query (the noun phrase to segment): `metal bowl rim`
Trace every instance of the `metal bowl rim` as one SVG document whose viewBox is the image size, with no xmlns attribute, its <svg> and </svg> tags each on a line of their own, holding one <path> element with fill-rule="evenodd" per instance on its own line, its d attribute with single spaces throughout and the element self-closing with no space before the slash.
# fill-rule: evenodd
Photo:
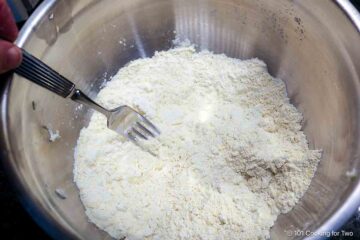
<svg viewBox="0 0 360 240">
<path fill-rule="evenodd" d="M 16 173 L 15 159 L 13 153 L 17 149 L 12 146 L 10 141 L 11 135 L 8 126 L 8 110 L 9 94 L 11 87 L 11 76 L 9 76 L 1 98 L 1 114 L 0 118 L 1 122 L 0 141 L 2 161 L 8 177 L 11 181 L 22 205 L 32 217 L 49 235 L 55 239 L 75 239 L 80 237 L 76 233 L 70 231 L 60 224 L 43 209 L 37 203 L 37 199 L 33 198 L 31 191 L 25 187 L 24 183 Z M 338 230 L 353 214 L 359 208 L 360 202 L 360 180 L 358 180 L 355 189 L 344 202 L 341 207 L 334 212 L 315 232 L 320 234 L 315 234 L 305 239 L 321 239 L 321 233 L 330 232 L 333 230 Z M 22 28 L 15 43 L 20 47 L 24 46 L 28 37 L 32 32 L 33 29 L 42 18 L 55 4 L 57 0 L 46 0 L 41 3 Z M 360 33 L 360 14 L 349 0 L 332 0 L 344 13 L 351 22 L 356 30 Z"/>
</svg>

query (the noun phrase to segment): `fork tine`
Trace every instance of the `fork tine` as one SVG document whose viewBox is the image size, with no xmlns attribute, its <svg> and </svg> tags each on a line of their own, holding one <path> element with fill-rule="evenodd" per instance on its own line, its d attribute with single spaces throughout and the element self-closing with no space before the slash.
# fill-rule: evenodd
<svg viewBox="0 0 360 240">
<path fill-rule="evenodd" d="M 137 127 L 139 128 L 148 135 L 152 136 L 150 137 L 155 137 L 155 134 L 153 133 L 144 126 L 139 122 L 136 122 Z"/>
<path fill-rule="evenodd" d="M 133 126 L 132 130 L 136 135 L 146 140 L 148 139 L 148 138 L 134 127 Z"/>
<path fill-rule="evenodd" d="M 143 145 L 139 142 L 137 140 L 136 136 L 133 135 L 136 135 L 133 127 L 132 129 L 131 127 L 130 131 L 127 132 L 125 136 L 134 144 L 143 150 L 149 153 L 153 156 L 155 157 L 158 155 L 152 151 L 148 148 Z"/>
<path fill-rule="evenodd" d="M 129 131 L 126 135 L 128 139 L 136 145 L 138 145 L 138 143 L 135 136 L 132 134 L 132 131 Z"/>
<path fill-rule="evenodd" d="M 140 115 L 141 116 L 141 120 L 149 126 L 150 126 L 151 129 L 155 131 L 159 136 L 160 134 L 160 132 L 157 127 L 153 124 L 144 116 Z"/>
</svg>

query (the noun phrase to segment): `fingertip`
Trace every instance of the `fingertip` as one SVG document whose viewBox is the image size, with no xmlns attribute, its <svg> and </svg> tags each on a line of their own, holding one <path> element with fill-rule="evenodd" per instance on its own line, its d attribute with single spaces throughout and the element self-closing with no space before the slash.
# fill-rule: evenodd
<svg viewBox="0 0 360 240">
<path fill-rule="evenodd" d="M 22 54 L 21 49 L 11 43 L 4 41 L 0 41 L 0 74 L 4 73 L 15 68 L 19 66 L 22 60 Z"/>
<path fill-rule="evenodd" d="M 14 46 L 9 49 L 8 48 L 6 59 L 7 57 L 7 66 L 9 69 L 13 69 L 19 66 L 21 62 L 22 58 L 22 54 L 20 49 L 18 47 Z"/>
</svg>

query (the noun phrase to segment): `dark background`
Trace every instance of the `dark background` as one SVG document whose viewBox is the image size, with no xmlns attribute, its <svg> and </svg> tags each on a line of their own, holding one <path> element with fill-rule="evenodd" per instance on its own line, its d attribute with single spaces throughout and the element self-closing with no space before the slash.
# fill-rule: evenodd
<svg viewBox="0 0 360 240">
<path fill-rule="evenodd" d="M 32 219 L 21 205 L 16 196 L 11 185 L 8 181 L 3 168 L 0 163 L 0 238 L 5 239 L 29 239 L 29 238 L 42 240 L 51 239 Z M 340 238 L 342 237 L 335 237 L 331 238 L 332 240 L 349 239 L 360 239 L 360 214 L 358 210 L 351 219 L 340 229 L 349 232 L 354 232 L 354 237 Z M 352 0 L 351 2 L 360 10 L 360 0 Z M 23 23 L 24 22 L 19 22 L 19 28 Z"/>
</svg>

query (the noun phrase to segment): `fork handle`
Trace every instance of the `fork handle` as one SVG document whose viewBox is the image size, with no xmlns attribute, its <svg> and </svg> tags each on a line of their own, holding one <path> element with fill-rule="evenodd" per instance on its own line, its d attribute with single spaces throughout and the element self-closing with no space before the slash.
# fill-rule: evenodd
<svg viewBox="0 0 360 240">
<path fill-rule="evenodd" d="M 79 89 L 75 89 L 72 95 L 70 96 L 72 100 L 81 104 L 83 104 L 101 113 L 107 117 L 108 118 L 110 117 L 111 113 L 111 111 L 109 111 L 94 101 L 86 95 L 81 91 Z"/>
<path fill-rule="evenodd" d="M 18 74 L 27 79 L 65 98 L 71 94 L 75 88 L 75 84 L 70 81 L 58 73 L 40 60 L 33 56 L 29 53 L 23 49 L 22 50 L 23 59 L 19 67 L 13 71 Z"/>
</svg>

